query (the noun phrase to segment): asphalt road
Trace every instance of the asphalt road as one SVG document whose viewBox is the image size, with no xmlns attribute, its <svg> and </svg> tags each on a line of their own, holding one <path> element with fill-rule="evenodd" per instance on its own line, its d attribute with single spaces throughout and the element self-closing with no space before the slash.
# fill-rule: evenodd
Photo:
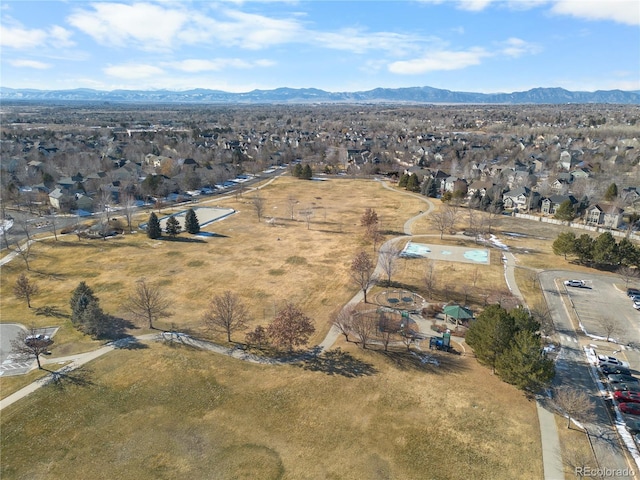
<svg viewBox="0 0 640 480">
<path fill-rule="evenodd" d="M 595 413 L 591 420 L 582 424 L 588 430 L 599 468 L 618 469 L 632 468 L 638 472 L 637 466 L 633 463 L 628 463 L 629 458 L 627 450 L 613 425 L 614 421 L 608 401 L 600 392 L 592 366 L 588 362 L 584 350 L 585 346 L 595 345 L 604 350 L 609 344 L 595 340 L 586 336 L 575 321 L 571 321 L 571 301 L 577 306 L 576 310 L 588 313 L 588 326 L 598 326 L 598 319 L 602 312 L 610 316 L 615 310 L 615 305 L 620 297 L 620 292 L 614 297 L 610 296 L 616 278 L 593 275 L 581 275 L 580 279 L 585 279 L 592 288 L 581 289 L 563 286 L 562 281 L 576 276 L 575 272 L 548 271 L 540 273 L 540 282 L 556 328 L 556 334 L 561 344 L 561 351 L 556 362 L 556 376 L 554 386 L 569 385 L 585 391 L 595 405 Z M 638 363 L 632 361 L 632 367 L 640 367 Z"/>
</svg>

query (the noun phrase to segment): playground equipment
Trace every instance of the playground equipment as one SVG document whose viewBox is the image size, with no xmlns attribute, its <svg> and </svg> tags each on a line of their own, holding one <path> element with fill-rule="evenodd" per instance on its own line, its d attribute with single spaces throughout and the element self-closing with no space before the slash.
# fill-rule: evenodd
<svg viewBox="0 0 640 480">
<path fill-rule="evenodd" d="M 450 339 L 451 335 L 450 332 L 445 332 L 442 337 L 431 337 L 429 343 L 429 349 L 435 349 L 449 352 L 451 350 Z"/>
<path fill-rule="evenodd" d="M 397 310 L 413 311 L 418 312 L 422 308 L 425 303 L 424 298 L 413 292 L 406 290 L 396 290 L 390 289 L 377 294 L 375 298 L 376 303 L 379 305 Z"/>
</svg>

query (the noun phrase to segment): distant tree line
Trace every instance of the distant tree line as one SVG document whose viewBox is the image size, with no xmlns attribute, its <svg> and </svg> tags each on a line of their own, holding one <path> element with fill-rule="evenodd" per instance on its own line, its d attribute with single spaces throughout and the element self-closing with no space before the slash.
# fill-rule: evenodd
<svg viewBox="0 0 640 480">
<path fill-rule="evenodd" d="M 618 243 L 610 232 L 605 232 L 594 238 L 585 233 L 577 237 L 573 231 L 559 233 L 552 245 L 554 254 L 561 255 L 565 258 L 571 257 L 581 264 L 601 268 L 620 267 L 618 266 L 640 268 L 640 248 L 632 243 L 628 238 L 622 238 Z"/>
<path fill-rule="evenodd" d="M 311 167 L 309 164 L 305 164 L 304 166 L 299 163 L 297 163 L 294 167 L 292 171 L 292 175 L 296 178 L 307 180 L 311 180 L 313 176 L 313 172 Z"/>
</svg>

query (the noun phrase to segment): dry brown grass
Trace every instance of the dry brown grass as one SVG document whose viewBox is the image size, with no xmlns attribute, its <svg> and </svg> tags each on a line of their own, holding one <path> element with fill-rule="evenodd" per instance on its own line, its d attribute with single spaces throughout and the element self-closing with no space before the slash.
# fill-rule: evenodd
<svg viewBox="0 0 640 480">
<path fill-rule="evenodd" d="M 349 356 L 304 366 L 259 366 L 204 352 L 152 344 L 148 349 L 114 352 L 92 363 L 82 372 L 89 383 L 45 388 L 2 412 L 2 478 L 156 478 L 208 478 L 215 471 L 218 478 L 488 478 L 538 478 L 543 474 L 535 404 L 478 365 L 472 357 L 439 354 L 443 367 L 436 369 L 402 353 L 364 352 L 340 341 Z M 284 301 L 297 302 L 316 322 L 317 332 L 311 342 L 319 342 L 328 331 L 328 315 L 358 292 L 347 273 L 354 253 L 362 247 L 372 252 L 372 245 L 363 239 L 359 218 L 366 207 L 376 208 L 384 230 L 400 233 L 405 220 L 425 208 L 422 201 L 384 189 L 378 183 L 355 180 L 307 182 L 282 177 L 262 190 L 268 217 L 276 217 L 275 227 L 257 221 L 248 192 L 242 198 L 216 199 L 215 204 L 238 209 L 239 213 L 204 229 L 221 235 L 198 242 L 150 240 L 141 233 L 106 241 L 62 237 L 60 241 L 47 240 L 34 247 L 33 270 L 28 275 L 40 284 L 41 294 L 32 303 L 65 314 L 71 292 L 83 279 L 93 288 L 106 312 L 126 316 L 122 305 L 137 278 L 144 276 L 161 287 L 173 304 L 174 316 L 158 323 L 161 328 L 201 330 L 201 316 L 211 296 L 229 288 L 239 294 L 251 309 L 254 324 L 266 323 Z M 25 266 L 17 260 L 4 267 L 0 285 L 3 321 L 61 326 L 53 351 L 55 356 L 94 349 L 97 344 L 78 333 L 66 318 L 39 316 L 11 295 L 12 285 Z M 438 286 L 435 299 L 462 301 L 460 286 L 468 282 L 472 270 L 479 269 L 478 291 L 467 292 L 468 304 L 481 306 L 486 291 L 505 286 L 500 256 L 492 252 L 490 266 L 437 262 Z M 394 281 L 420 288 L 424 267 L 423 260 L 403 260 Z M 300 201 L 297 209 L 312 207 L 315 213 L 309 229 L 303 220 L 289 220 L 286 200 L 291 194 Z M 35 462 L 26 444 L 39 452 Z M 0 378 L 1 389 L 15 386 Z"/>
<path fill-rule="evenodd" d="M 331 365 L 258 366 L 202 351 L 154 344 L 146 349 L 111 353 L 93 362 L 86 374 L 88 384 L 46 387 L 2 412 L 2 478 L 162 478 L 277 479 L 363 478 L 506 479 L 542 477 L 541 452 L 534 403 L 491 375 L 472 358 L 437 353 L 443 364 L 438 368 L 409 361 L 403 355 L 391 356 L 347 346 L 341 361 L 349 363 L 351 375 L 332 373 Z"/>
<path fill-rule="evenodd" d="M 580 430 L 573 424 L 571 429 L 567 429 L 567 419 L 559 415 L 555 415 L 555 419 L 560 441 L 561 448 L 562 462 L 566 478 L 576 478 L 576 467 L 589 467 L 593 469 L 597 469 L 597 464 L 586 433 Z"/>
<path fill-rule="evenodd" d="M 375 207 L 384 229 L 397 232 L 406 218 L 419 208 L 420 201 L 382 188 L 378 182 L 352 180 L 334 180 L 326 182 L 308 182 L 282 177 L 260 191 L 266 205 L 266 216 L 276 218 L 275 226 L 258 221 L 251 203 L 251 191 L 239 198 L 217 199 L 215 203 L 238 210 L 237 214 L 204 228 L 221 236 L 195 242 L 179 241 L 190 237 L 183 233 L 177 241 L 149 239 L 142 233 L 106 240 L 79 240 L 74 236 L 62 236 L 57 243 L 53 239 L 40 242 L 33 248 L 32 271 L 27 274 L 39 284 L 41 293 L 33 301 L 35 307 L 52 306 L 62 313 L 69 313 L 68 299 L 79 282 L 84 280 L 94 290 L 106 312 L 123 317 L 128 316 L 123 304 L 137 278 L 144 277 L 160 286 L 173 305 L 173 316 L 157 323 L 159 328 L 202 329 L 201 317 L 211 297 L 227 289 L 237 292 L 250 308 L 254 324 L 269 322 L 275 311 L 287 301 L 299 304 L 306 313 L 316 320 L 317 333 L 311 341 L 320 341 L 328 329 L 326 321 L 331 311 L 347 302 L 357 290 L 349 278 L 348 270 L 352 257 L 358 249 L 364 248 L 372 252 L 372 246 L 363 237 L 360 217 L 367 207 Z M 64 318 L 54 318 L 36 315 L 11 294 L 17 275 L 25 271 L 24 263 L 17 259 L 4 267 L 0 287 L 2 298 L 3 321 L 62 326 L 53 349 L 56 356 L 94 348 L 95 344 L 76 332 Z M 297 197 L 296 220 L 290 221 L 287 205 L 288 196 Z M 312 208 L 315 213 L 308 228 L 299 215 L 302 208 Z"/>
</svg>

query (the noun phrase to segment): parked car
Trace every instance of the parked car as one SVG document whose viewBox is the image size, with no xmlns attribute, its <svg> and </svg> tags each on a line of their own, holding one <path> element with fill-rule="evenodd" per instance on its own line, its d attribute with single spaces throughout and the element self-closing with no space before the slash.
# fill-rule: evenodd
<svg viewBox="0 0 640 480">
<path fill-rule="evenodd" d="M 615 366 L 604 364 L 599 367 L 604 375 L 619 374 L 631 375 L 631 373 L 629 369 L 625 367 L 619 366 Z"/>
<path fill-rule="evenodd" d="M 640 403 L 640 392 L 622 391 L 615 391 L 614 394 L 614 399 L 620 403 Z"/>
<path fill-rule="evenodd" d="M 24 341 L 27 346 L 33 348 L 33 347 L 37 348 L 41 348 L 46 347 L 52 344 L 53 340 L 47 335 L 41 334 L 35 335 L 29 335 L 25 337 Z"/>
<path fill-rule="evenodd" d="M 582 280 L 567 280 L 563 282 L 565 286 L 576 287 L 583 287 L 585 286 L 585 282 Z"/>
<path fill-rule="evenodd" d="M 607 380 L 611 383 L 640 383 L 640 381 L 636 378 L 630 375 L 618 374 L 612 374 L 607 376 Z"/>
<path fill-rule="evenodd" d="M 635 288 L 628 288 L 627 291 L 627 296 L 631 297 L 633 296 L 640 295 L 640 290 Z"/>
<path fill-rule="evenodd" d="M 634 302 L 640 301 L 640 295 L 634 295 L 630 296 L 631 300 Z"/>
<path fill-rule="evenodd" d="M 640 419 L 632 415 L 628 416 L 624 415 L 623 418 L 624 422 L 628 429 L 632 434 L 638 432 L 640 432 Z"/>
<path fill-rule="evenodd" d="M 640 301 L 636 302 L 634 302 L 633 306 L 636 310 L 640 310 Z"/>
<path fill-rule="evenodd" d="M 612 366 L 616 366 L 623 367 L 629 369 L 629 364 L 614 357 L 605 355 L 598 355 L 597 357 L 598 365 L 601 366 L 605 365 Z"/>
<path fill-rule="evenodd" d="M 640 415 L 640 404 L 636 403 L 622 403 L 618 405 L 618 406 L 621 412 L 622 412 L 629 415 Z"/>
<path fill-rule="evenodd" d="M 617 391 L 621 391 L 640 392 L 640 383 L 614 383 L 609 385 L 609 387 L 612 391 L 616 392 Z"/>
</svg>

